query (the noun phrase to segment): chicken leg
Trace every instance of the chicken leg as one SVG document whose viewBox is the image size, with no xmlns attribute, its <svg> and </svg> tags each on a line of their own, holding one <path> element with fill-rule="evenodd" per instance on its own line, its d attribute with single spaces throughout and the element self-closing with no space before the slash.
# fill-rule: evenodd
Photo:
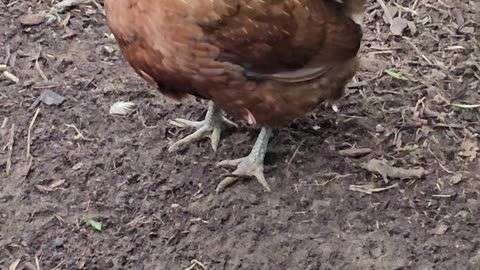
<svg viewBox="0 0 480 270">
<path fill-rule="evenodd" d="M 214 151 L 216 151 L 220 140 L 220 134 L 222 130 L 226 127 L 238 127 L 237 125 L 223 116 L 221 109 L 216 106 L 211 100 L 208 105 L 208 110 L 204 120 L 200 121 L 194 121 L 183 119 L 177 118 L 169 122 L 175 126 L 182 127 L 194 127 L 198 129 L 195 132 L 176 142 L 170 146 L 168 150 L 171 152 L 175 150 L 179 147 L 199 140 L 205 138 L 210 138 L 212 147 Z"/>
<path fill-rule="evenodd" d="M 269 139 L 272 135 L 271 129 L 263 127 L 249 155 L 243 158 L 236 159 L 232 160 L 225 160 L 218 163 L 217 166 L 229 166 L 236 167 L 236 169 L 232 174 L 233 176 L 226 177 L 223 181 L 220 182 L 216 189 L 216 192 L 219 193 L 223 191 L 226 187 L 232 184 L 238 180 L 240 176 L 252 176 L 256 178 L 258 182 L 262 185 L 265 190 L 270 193 L 271 189 L 263 174 L 264 168 L 264 159 L 268 144 Z"/>
</svg>

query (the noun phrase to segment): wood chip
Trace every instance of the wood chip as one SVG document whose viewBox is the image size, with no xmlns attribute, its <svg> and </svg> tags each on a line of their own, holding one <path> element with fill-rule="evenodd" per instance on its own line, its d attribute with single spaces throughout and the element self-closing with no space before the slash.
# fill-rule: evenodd
<svg viewBox="0 0 480 270">
<path fill-rule="evenodd" d="M 45 18 L 43 15 L 37 14 L 26 14 L 28 15 L 21 16 L 19 19 L 20 24 L 23 26 L 34 26 L 39 25 L 43 23 Z"/>
<path fill-rule="evenodd" d="M 368 148 L 352 148 L 348 149 L 340 150 L 339 153 L 340 154 L 347 157 L 356 158 L 362 157 L 367 155 L 371 153 L 372 151 L 372 149 Z"/>
<path fill-rule="evenodd" d="M 75 171 L 76 171 L 83 167 L 84 165 L 84 163 L 80 162 L 76 164 L 71 168 Z"/>
</svg>

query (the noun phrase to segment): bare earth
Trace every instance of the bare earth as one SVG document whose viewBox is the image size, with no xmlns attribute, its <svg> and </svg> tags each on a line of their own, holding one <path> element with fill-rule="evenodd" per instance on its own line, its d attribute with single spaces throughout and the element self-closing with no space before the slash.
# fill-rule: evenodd
<svg viewBox="0 0 480 270">
<path fill-rule="evenodd" d="M 257 182 L 245 179 L 216 196 L 215 187 L 228 171 L 214 166 L 219 160 L 242 157 L 248 153 L 259 130 L 245 124 L 224 134 L 218 152 L 213 152 L 207 140 L 185 147 L 174 153 L 167 152 L 168 145 L 193 131 L 174 127 L 167 122 L 174 117 L 201 119 L 205 110 L 203 103 L 192 100 L 182 105 L 169 104 L 136 75 L 122 57 L 106 26 L 101 10 L 94 4 L 85 4 L 60 13 L 58 21 L 22 26 L 25 13 L 40 14 L 49 9 L 51 1 L 0 0 L 0 65 L 8 61 L 7 71 L 19 78 L 18 85 L 0 74 L 0 269 L 205 269 L 242 269 L 480 269 L 480 156 L 479 151 L 480 109 L 459 108 L 451 104 L 480 104 L 480 3 L 475 0 L 409 0 L 385 1 L 393 18 L 401 17 L 409 21 L 401 36 L 393 36 L 385 10 L 374 0 L 368 10 L 362 55 L 364 66 L 340 103 L 338 113 L 324 106 L 283 128 L 276 130 L 266 158 L 266 175 L 274 191 L 267 195 Z M 423 177 L 391 178 L 392 169 L 386 171 L 388 184 L 379 173 L 363 164 L 375 159 L 384 160 L 390 165 L 411 172 L 422 167 L 428 173 Z M 41 105 L 30 108 L 42 91 L 49 89 L 67 98 L 60 106 Z M 138 109 L 125 116 L 109 115 L 109 106 L 117 101 L 133 101 Z M 371 148 L 371 152 L 356 158 L 343 155 L 341 150 L 353 148 Z M 84 223 L 89 218 L 102 224 L 101 232 Z M 392 31 L 401 30 L 402 22 L 395 18 Z M 27 158 L 27 145 L 31 146 L 31 159 Z M 404 75 L 409 80 L 400 80 L 396 74 Z M 389 76 L 384 70 L 396 72 Z"/>
</svg>

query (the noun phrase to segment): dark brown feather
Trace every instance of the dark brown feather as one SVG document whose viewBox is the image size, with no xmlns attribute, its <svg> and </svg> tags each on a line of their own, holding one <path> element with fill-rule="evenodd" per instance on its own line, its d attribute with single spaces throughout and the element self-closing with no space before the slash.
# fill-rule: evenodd
<svg viewBox="0 0 480 270">
<path fill-rule="evenodd" d="M 346 83 L 353 77 L 358 67 L 357 54 L 362 36 L 361 27 L 353 21 L 362 14 L 365 0 L 338 1 L 334 0 L 105 0 L 108 23 L 125 57 L 139 75 L 156 86 L 167 96 L 177 99 L 190 95 L 212 100 L 220 107 L 234 116 L 252 120 L 261 125 L 272 126 L 283 124 L 306 113 L 323 101 L 341 97 Z"/>
</svg>

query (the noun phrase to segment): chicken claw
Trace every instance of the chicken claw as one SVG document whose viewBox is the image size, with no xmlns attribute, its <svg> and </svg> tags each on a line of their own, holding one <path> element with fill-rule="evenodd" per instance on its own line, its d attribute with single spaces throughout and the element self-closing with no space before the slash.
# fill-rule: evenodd
<svg viewBox="0 0 480 270">
<path fill-rule="evenodd" d="M 220 134 L 222 130 L 226 127 L 238 127 L 237 125 L 223 116 L 222 112 L 219 108 L 215 106 L 213 102 L 209 102 L 208 109 L 207 113 L 204 120 L 200 121 L 192 121 L 178 118 L 170 121 L 170 123 L 176 126 L 181 127 L 193 127 L 198 129 L 195 132 L 176 142 L 169 147 L 168 151 L 171 152 L 177 149 L 181 146 L 200 140 L 204 138 L 210 138 L 212 147 L 214 151 L 216 151 L 220 140 Z"/>
<path fill-rule="evenodd" d="M 266 192 L 270 192 L 271 190 L 270 186 L 266 180 L 263 173 L 264 169 L 264 159 L 268 144 L 269 139 L 272 133 L 270 129 L 266 128 L 262 128 L 262 129 L 256 140 L 255 144 L 250 153 L 247 157 L 231 160 L 225 160 L 218 163 L 217 166 L 229 166 L 236 167 L 236 169 L 232 174 L 233 176 L 227 177 L 218 184 L 216 191 L 218 193 L 222 192 L 226 187 L 232 184 L 238 180 L 240 176 L 252 176 L 256 178 L 258 182 L 262 185 Z"/>
</svg>

